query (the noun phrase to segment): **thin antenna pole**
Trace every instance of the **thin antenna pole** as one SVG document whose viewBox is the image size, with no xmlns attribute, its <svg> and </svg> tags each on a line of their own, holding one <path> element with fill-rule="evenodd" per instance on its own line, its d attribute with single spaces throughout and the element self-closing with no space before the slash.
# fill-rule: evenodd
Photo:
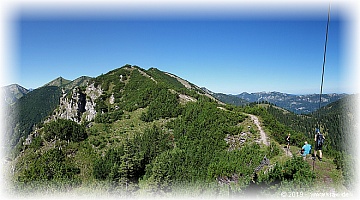
<svg viewBox="0 0 360 200">
<path fill-rule="evenodd" d="M 328 37 L 328 33 L 330 18 L 330 6 L 329 4 L 328 13 L 327 21 L 326 32 L 326 36 L 324 48 L 324 54 L 323 59 L 322 72 L 321 85 L 320 89 L 319 106 L 318 118 L 319 122 L 319 130 L 320 128 L 320 112 L 322 96 L 323 89 L 324 75 L 325 70 L 326 56 L 327 49 Z"/>
<path fill-rule="evenodd" d="M 316 156 L 315 158 L 314 156 L 315 160 L 314 158 L 312 162 L 313 166 L 313 170 L 314 172 L 315 162 Z"/>
</svg>

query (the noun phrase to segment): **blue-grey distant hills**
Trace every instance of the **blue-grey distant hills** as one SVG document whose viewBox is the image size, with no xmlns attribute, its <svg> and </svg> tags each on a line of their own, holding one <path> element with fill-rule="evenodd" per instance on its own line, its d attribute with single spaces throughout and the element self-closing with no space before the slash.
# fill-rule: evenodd
<svg viewBox="0 0 360 200">
<path fill-rule="evenodd" d="M 17 84 L 10 84 L 12 85 L 5 86 L 0 88 L 0 92 L 2 93 L 2 97 L 3 97 L 2 101 L 6 102 L 5 103 L 10 105 L 13 104 L 19 99 L 25 95 L 29 92 L 29 90 Z"/>
<path fill-rule="evenodd" d="M 297 114 L 307 114 L 316 111 L 319 107 L 319 94 L 313 94 L 297 95 L 278 92 L 262 92 L 250 93 L 244 92 L 240 94 L 234 95 L 227 94 L 217 93 L 212 92 L 205 88 L 202 89 L 206 92 L 209 93 L 220 101 L 230 104 L 235 105 L 246 105 L 247 103 L 258 102 L 268 102 L 276 105 L 277 106 L 293 112 Z M 322 107 L 343 98 L 349 94 L 341 94 L 333 93 L 331 94 L 322 94 L 322 98 L 321 105 Z"/>
</svg>

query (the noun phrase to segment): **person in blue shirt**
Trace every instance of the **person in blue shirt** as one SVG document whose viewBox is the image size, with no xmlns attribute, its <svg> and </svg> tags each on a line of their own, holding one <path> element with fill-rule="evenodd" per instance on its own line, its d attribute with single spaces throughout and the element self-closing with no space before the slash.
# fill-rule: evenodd
<svg viewBox="0 0 360 200">
<path fill-rule="evenodd" d="M 306 140 L 305 143 L 303 147 L 302 148 L 302 155 L 304 160 L 305 160 L 307 155 L 310 154 L 311 148 L 312 148 L 310 144 L 306 143 L 308 142 Z"/>
</svg>

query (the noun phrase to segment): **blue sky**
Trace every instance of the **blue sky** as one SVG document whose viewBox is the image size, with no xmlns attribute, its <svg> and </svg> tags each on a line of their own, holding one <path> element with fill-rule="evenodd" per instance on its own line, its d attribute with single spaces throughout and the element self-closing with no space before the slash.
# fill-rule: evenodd
<svg viewBox="0 0 360 200">
<path fill-rule="evenodd" d="M 60 76 L 72 80 L 83 75 L 94 77 L 127 64 L 136 65 L 145 69 L 152 67 L 175 74 L 201 87 L 205 87 L 215 92 L 234 94 L 245 92 L 276 91 L 296 94 L 319 93 L 321 78 L 327 14 L 327 6 L 321 13 L 310 17 L 305 15 L 298 17 L 289 16 L 273 17 L 264 16 L 250 17 L 243 16 L 221 17 L 181 17 L 165 19 L 159 17 L 145 18 L 117 16 L 103 18 L 94 16 L 55 17 L 50 14 L 39 16 L 28 15 L 20 12 L 14 21 L 16 33 L 15 39 L 16 43 L 15 60 L 18 83 L 27 88 L 36 88 Z M 345 22 L 341 15 L 338 13 L 331 16 L 325 71 L 324 93 L 334 93 L 351 92 L 344 85 L 344 75 L 347 67 L 344 61 L 345 44 L 344 40 L 345 34 L 344 28 Z"/>
</svg>

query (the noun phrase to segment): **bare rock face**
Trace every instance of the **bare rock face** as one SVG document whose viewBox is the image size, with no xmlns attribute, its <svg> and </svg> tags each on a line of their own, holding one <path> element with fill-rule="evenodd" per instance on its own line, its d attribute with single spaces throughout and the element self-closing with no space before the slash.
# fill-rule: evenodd
<svg viewBox="0 0 360 200">
<path fill-rule="evenodd" d="M 35 131 L 28 135 L 28 136 L 23 143 L 24 147 L 25 146 L 31 145 L 32 142 L 35 137 L 39 136 L 38 130 L 36 127 Z"/>
<path fill-rule="evenodd" d="M 110 97 L 109 102 L 111 105 L 115 103 L 115 98 L 113 93 Z"/>
<path fill-rule="evenodd" d="M 103 92 L 101 88 L 97 88 L 92 84 L 87 86 L 85 90 L 82 90 L 78 87 L 73 88 L 72 92 L 70 92 L 71 96 L 63 90 L 62 98 L 60 96 L 60 103 L 59 107 L 55 110 L 53 115 L 50 118 L 50 120 L 61 119 L 66 119 L 74 121 L 78 123 L 85 121 L 92 121 L 96 115 L 96 111 L 95 107 L 96 105 L 95 101 Z"/>
<path fill-rule="evenodd" d="M 60 105 L 54 116 L 53 115 L 54 119 L 60 119 L 58 118 L 71 120 L 76 122 L 80 122 L 79 109 L 79 104 L 80 104 L 79 100 L 80 98 L 80 94 L 78 94 L 79 90 L 78 88 L 74 88 L 72 91 L 72 94 L 69 98 L 67 94 L 63 89 L 63 93 L 61 98 L 60 96 Z M 83 107 L 81 104 L 80 106 Z"/>
<path fill-rule="evenodd" d="M 85 107 L 86 111 L 85 110 L 86 117 L 86 121 L 92 121 L 94 118 L 95 120 L 96 113 L 97 113 L 95 108 L 96 104 L 95 101 L 103 92 L 101 88 L 102 87 L 97 88 L 93 85 L 95 84 L 92 84 L 88 86 L 85 91 L 86 97 L 86 103 Z"/>
</svg>

